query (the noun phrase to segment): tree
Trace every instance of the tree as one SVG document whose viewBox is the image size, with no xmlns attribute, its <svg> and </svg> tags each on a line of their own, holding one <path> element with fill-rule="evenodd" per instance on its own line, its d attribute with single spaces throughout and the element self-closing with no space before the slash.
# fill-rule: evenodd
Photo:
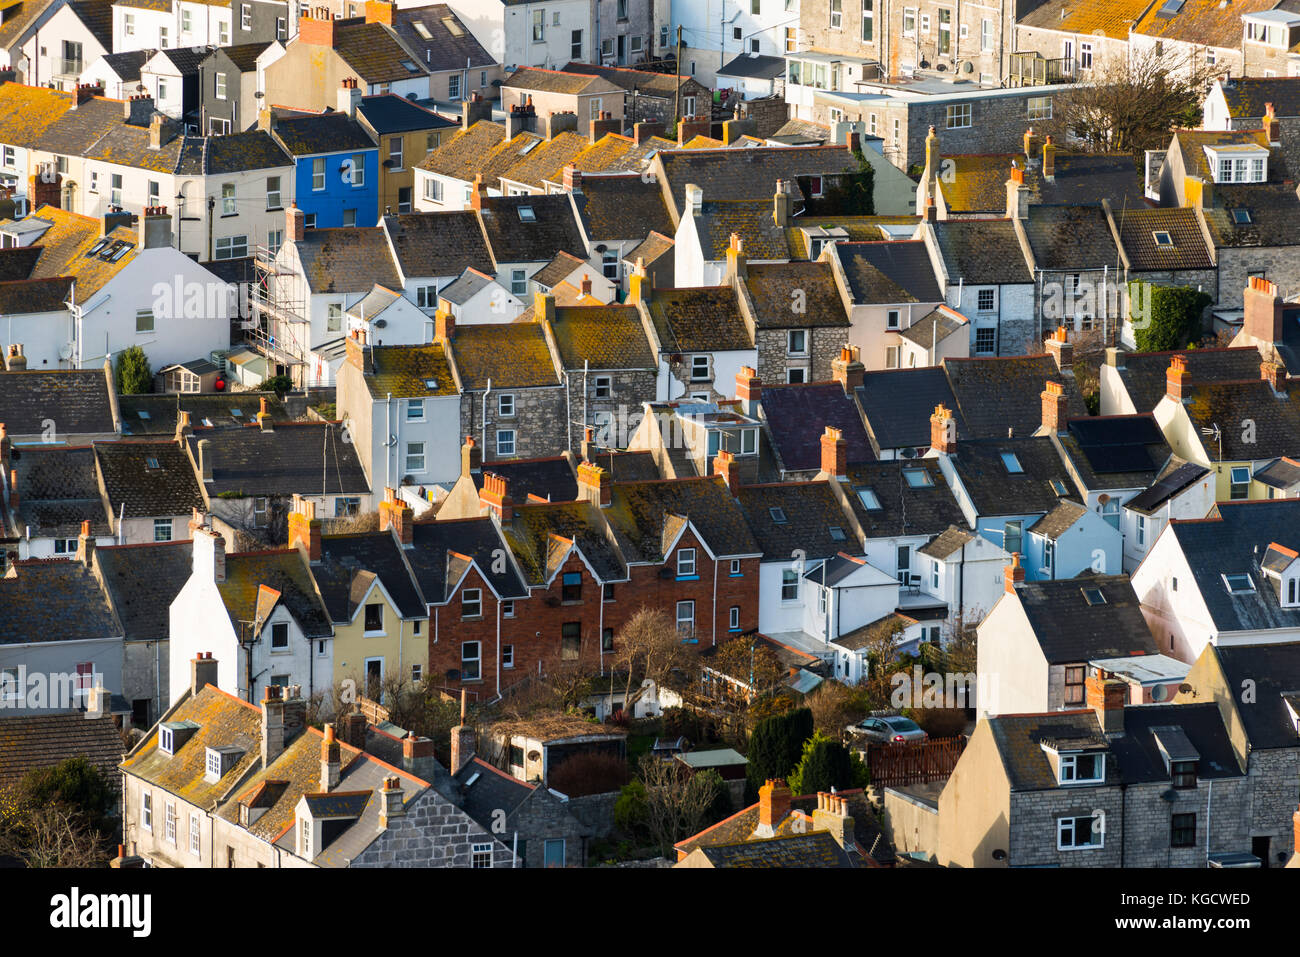
<svg viewBox="0 0 1300 957">
<path fill-rule="evenodd" d="M 283 374 L 267 378 L 262 384 L 262 389 L 274 392 L 278 398 L 282 400 L 287 393 L 292 389 L 293 385 L 292 379 L 287 375 Z"/>
<path fill-rule="evenodd" d="M 714 822 L 709 819 L 710 812 L 716 808 L 718 795 L 723 783 L 717 774 L 691 774 L 678 762 L 661 760 L 651 755 L 643 755 L 640 765 L 640 775 L 646 790 L 646 825 L 652 838 L 665 856 L 669 856 L 675 843 L 699 832 Z"/>
<path fill-rule="evenodd" d="M 1187 348 L 1198 343 L 1203 335 L 1202 315 L 1212 300 L 1209 295 L 1190 287 L 1170 287 L 1132 281 L 1130 288 L 1131 315 L 1138 352 L 1167 351 Z"/>
<path fill-rule="evenodd" d="M 624 785 L 614 805 L 614 822 L 619 831 L 630 840 L 639 841 L 648 833 L 648 797 L 645 784 L 637 778 Z"/>
<path fill-rule="evenodd" d="M 660 687 L 676 678 L 679 684 L 694 685 L 699 660 L 694 645 L 685 643 L 673 620 L 661 608 L 642 606 L 628 620 L 618 634 L 614 662 L 617 669 L 626 671 L 625 703 L 630 701 L 635 675 L 653 681 Z M 611 693 L 613 675 L 611 671 Z"/>
<path fill-rule="evenodd" d="M 27 801 L 36 806 L 46 806 L 57 803 L 65 806 L 85 824 L 99 830 L 108 830 L 111 825 L 111 811 L 119 795 L 103 772 L 84 757 L 79 756 L 67 759 L 57 765 L 33 769 L 23 776 L 19 789 Z"/>
<path fill-rule="evenodd" d="M 13 857 L 31 868 L 86 868 L 103 866 L 109 858 L 110 848 L 108 840 L 97 830 L 86 822 L 81 814 L 67 804 L 57 802 L 45 805 L 28 804 L 20 818 L 0 833 L 0 858 Z"/>
<path fill-rule="evenodd" d="M 824 211 L 841 215 L 874 215 L 874 169 L 860 148 L 854 154 L 859 168 L 843 175 L 838 185 L 828 188 L 824 197 L 814 202 L 813 213 Z"/>
<path fill-rule="evenodd" d="M 805 700 L 813 716 L 815 729 L 830 737 L 837 738 L 843 734 L 846 727 L 863 719 L 870 707 L 864 689 L 850 687 L 838 681 L 826 680 Z"/>
<path fill-rule="evenodd" d="M 148 357 L 140 346 L 134 345 L 118 354 L 116 372 L 117 392 L 123 395 L 144 394 L 152 391 L 153 378 Z"/>
<path fill-rule="evenodd" d="M 1166 149 L 1173 129 L 1197 127 L 1204 94 L 1217 69 L 1172 48 L 1162 53 L 1137 56 L 1120 55 L 1095 64 L 1086 77 L 1057 93 L 1058 114 L 1065 127 L 1083 148 L 1091 151 L 1140 153 L 1146 149 Z"/>
<path fill-rule="evenodd" d="M 813 712 L 807 708 L 803 708 L 765 719 L 756 726 L 748 744 L 746 773 L 750 791 L 754 792 L 768 779 L 785 778 L 800 759 L 804 742 L 814 734 Z"/>
<path fill-rule="evenodd" d="M 825 791 L 864 787 L 868 779 L 866 766 L 840 742 L 818 732 L 805 742 L 799 762 L 789 776 L 788 781 L 792 793 L 798 795 Z"/>
</svg>

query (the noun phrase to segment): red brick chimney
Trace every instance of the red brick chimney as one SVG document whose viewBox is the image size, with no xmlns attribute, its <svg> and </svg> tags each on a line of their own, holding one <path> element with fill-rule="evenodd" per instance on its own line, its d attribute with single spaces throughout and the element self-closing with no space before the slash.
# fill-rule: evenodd
<svg viewBox="0 0 1300 957">
<path fill-rule="evenodd" d="M 607 507 L 611 504 L 612 490 L 612 482 L 610 474 L 603 467 L 584 461 L 577 468 L 578 497 L 602 508 Z"/>
<path fill-rule="evenodd" d="M 286 211 L 286 238 L 291 241 L 301 241 L 305 234 L 305 213 L 296 206 L 296 201 Z"/>
<path fill-rule="evenodd" d="M 1103 732 L 1108 734 L 1122 732 L 1124 728 L 1123 717 L 1125 703 L 1128 693 L 1128 684 L 1115 678 L 1105 680 L 1089 675 L 1085 681 L 1087 707 L 1095 712 Z"/>
<path fill-rule="evenodd" d="M 1042 428 L 1050 433 L 1059 433 L 1065 431 L 1068 412 L 1066 408 L 1068 404 L 1063 385 L 1053 381 L 1046 381 L 1045 390 L 1041 393 L 1042 407 Z"/>
<path fill-rule="evenodd" d="M 585 296 L 590 296 L 592 293 L 592 281 L 589 274 L 584 273 L 580 286 L 582 295 Z"/>
<path fill-rule="evenodd" d="M 96 542 L 91 532 L 91 523 L 87 519 L 81 522 L 76 558 L 88 569 L 92 563 Z"/>
<path fill-rule="evenodd" d="M 956 425 L 951 411 L 941 403 L 936 406 L 930 419 L 931 425 L 931 449 L 943 454 L 955 454 L 957 445 L 956 436 Z"/>
<path fill-rule="evenodd" d="M 338 786 L 341 778 L 341 747 L 335 736 L 333 723 L 325 723 L 324 728 L 324 736 L 321 747 L 320 774 L 320 792 L 328 793 Z"/>
<path fill-rule="evenodd" d="M 482 200 L 486 196 L 487 188 L 483 181 L 481 173 L 476 173 L 471 187 L 470 204 L 470 208 L 476 210 L 481 210 L 482 206 Z"/>
<path fill-rule="evenodd" d="M 1276 284 L 1262 277 L 1255 276 L 1250 278 L 1243 295 L 1243 305 L 1244 311 L 1243 328 L 1247 335 L 1262 343 L 1279 343 L 1283 341 L 1283 305 Z"/>
<path fill-rule="evenodd" d="M 721 476 L 724 480 L 732 497 L 737 497 L 741 486 L 739 468 L 736 463 L 734 453 L 725 449 L 719 451 L 714 459 L 713 468 L 713 474 Z"/>
<path fill-rule="evenodd" d="M 759 790 L 759 822 L 756 832 L 757 836 L 774 836 L 777 827 L 790 811 L 792 797 L 784 779 L 768 779 Z"/>
<path fill-rule="evenodd" d="M 1275 393 L 1282 393 L 1286 390 L 1287 374 L 1285 368 L 1279 363 L 1266 360 L 1261 363 L 1261 378 L 1268 382 Z"/>
<path fill-rule="evenodd" d="M 381 531 L 392 528 L 402 545 L 410 547 L 413 543 L 414 512 L 412 508 L 401 499 L 394 488 L 385 488 L 385 500 L 380 504 L 379 511 Z"/>
<path fill-rule="evenodd" d="M 315 515 L 315 502 L 294 494 L 293 507 L 288 517 L 288 539 L 290 547 L 297 548 L 305 552 L 310 562 L 320 562 L 322 549 L 321 532 L 322 523 Z"/>
<path fill-rule="evenodd" d="M 1270 146 L 1279 146 L 1281 142 L 1280 139 L 1280 123 L 1277 118 L 1275 113 L 1274 104 L 1270 102 L 1265 104 L 1265 110 L 1263 127 L 1267 135 Z"/>
<path fill-rule="evenodd" d="M 1021 556 L 1018 551 L 1012 554 L 1012 564 L 1004 568 L 1004 591 L 1009 594 L 1015 594 L 1015 585 L 1025 581 L 1025 571 L 1021 564 Z"/>
<path fill-rule="evenodd" d="M 1167 372 L 1166 383 L 1166 395 L 1172 399 L 1180 402 L 1190 394 L 1189 374 L 1185 357 L 1180 355 L 1172 356 Z"/>
<path fill-rule="evenodd" d="M 754 367 L 742 366 L 736 377 L 736 397 L 740 402 L 745 414 L 752 417 L 756 414 L 756 408 L 761 399 L 762 384 Z"/>
<path fill-rule="evenodd" d="M 482 459 L 482 450 L 477 447 L 476 440 L 471 436 L 466 436 L 465 442 L 461 448 L 461 475 L 466 476 L 481 471 Z"/>
<path fill-rule="evenodd" d="M 326 19 L 316 19 L 305 15 L 300 17 L 299 33 L 298 38 L 300 42 L 307 45 L 333 47 L 335 38 L 334 27 L 334 21 L 327 12 Z"/>
<path fill-rule="evenodd" d="M 393 10 L 394 4 L 388 0 L 365 0 L 365 20 L 366 24 L 381 23 L 391 27 L 393 19 Z"/>
<path fill-rule="evenodd" d="M 1053 138 L 1050 134 L 1045 137 L 1042 154 L 1042 165 L 1041 174 L 1044 180 L 1050 182 L 1054 181 L 1054 166 L 1055 156 L 1057 149 L 1053 142 Z"/>
<path fill-rule="evenodd" d="M 494 473 L 484 472 L 482 485 L 479 496 L 480 506 L 489 510 L 496 514 L 502 523 L 509 523 L 513 517 L 513 504 L 507 492 L 506 483 L 504 478 Z"/>
<path fill-rule="evenodd" d="M 743 250 L 743 242 L 738 233 L 732 232 L 729 238 L 729 244 L 726 254 L 726 274 L 728 281 L 733 281 L 737 278 L 743 279 L 747 277 L 747 259 Z"/>
<path fill-rule="evenodd" d="M 1052 356 L 1058 369 L 1063 372 L 1072 372 L 1073 361 L 1072 356 L 1073 347 L 1069 341 L 1067 328 L 1063 325 L 1058 327 L 1045 342 L 1045 350 Z"/>
<path fill-rule="evenodd" d="M 445 343 L 453 341 L 455 333 L 455 318 L 450 312 L 440 308 L 435 314 L 435 341 Z"/>
<path fill-rule="evenodd" d="M 574 164 L 570 163 L 564 167 L 562 179 L 563 188 L 567 191 L 573 193 L 582 193 L 582 188 L 583 174 Z"/>
<path fill-rule="evenodd" d="M 17 474 L 16 469 L 10 469 L 9 475 L 10 508 L 15 511 L 19 508 L 20 499 L 17 481 Z"/>
<path fill-rule="evenodd" d="M 827 475 L 840 480 L 847 480 L 847 445 L 841 429 L 827 426 L 820 440 L 820 456 L 821 471 Z"/>
<path fill-rule="evenodd" d="M 841 348 L 837 358 L 831 362 L 832 379 L 841 384 L 846 394 L 851 396 L 855 390 L 863 384 L 865 371 L 865 367 L 860 358 L 860 350 L 858 346 L 846 345 Z"/>
</svg>

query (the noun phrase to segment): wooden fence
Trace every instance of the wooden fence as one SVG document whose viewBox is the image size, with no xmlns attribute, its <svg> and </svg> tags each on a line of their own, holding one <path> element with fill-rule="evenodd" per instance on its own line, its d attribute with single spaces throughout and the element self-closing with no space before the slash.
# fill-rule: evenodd
<svg viewBox="0 0 1300 957">
<path fill-rule="evenodd" d="M 963 734 L 950 738 L 933 739 L 920 744 L 873 744 L 868 746 L 865 759 L 870 771 L 871 784 L 880 787 L 893 787 L 944 780 L 951 774 L 967 743 L 967 739 Z"/>
</svg>

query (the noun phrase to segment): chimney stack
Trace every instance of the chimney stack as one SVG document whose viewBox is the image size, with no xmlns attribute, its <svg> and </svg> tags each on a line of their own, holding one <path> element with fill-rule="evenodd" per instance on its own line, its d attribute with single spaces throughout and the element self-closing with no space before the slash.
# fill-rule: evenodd
<svg viewBox="0 0 1300 957">
<path fill-rule="evenodd" d="M 263 770 L 269 767 L 284 751 L 288 743 L 288 737 L 285 725 L 285 701 L 283 695 L 284 689 L 276 685 L 267 685 L 261 704 L 262 718 L 262 732 L 261 753 Z"/>
<path fill-rule="evenodd" d="M 305 213 L 297 207 L 294 201 L 286 211 L 286 239 L 290 241 L 301 241 L 305 234 Z"/>
<path fill-rule="evenodd" d="M 595 428 L 587 425 L 584 429 L 584 436 L 580 446 L 581 460 L 587 462 L 593 462 L 599 453 L 599 448 L 596 443 L 595 438 Z"/>
<path fill-rule="evenodd" d="M 1261 363 L 1261 378 L 1268 382 L 1275 394 L 1284 394 L 1286 390 L 1287 374 L 1285 367 L 1276 362 L 1266 360 Z"/>
<path fill-rule="evenodd" d="M 584 297 L 591 296 L 592 292 L 592 281 L 589 274 L 585 273 L 584 274 L 580 284 L 580 288 L 581 292 Z"/>
<path fill-rule="evenodd" d="M 826 426 L 823 434 L 820 439 L 821 461 L 821 470 L 826 476 L 834 478 L 839 481 L 847 481 L 847 444 L 841 429 L 830 426 Z"/>
<path fill-rule="evenodd" d="M 1190 387 L 1189 376 L 1185 356 L 1175 355 L 1171 359 L 1167 372 L 1166 383 L 1166 395 L 1173 400 L 1181 402 L 1190 395 Z"/>
<path fill-rule="evenodd" d="M 482 470 L 482 451 L 477 445 L 475 439 L 471 436 L 466 436 L 465 441 L 461 448 L 461 475 L 467 477 Z"/>
<path fill-rule="evenodd" d="M 212 656 L 212 652 L 199 652 L 194 659 L 191 659 L 191 696 L 196 696 L 207 684 L 218 688 L 218 663 Z"/>
<path fill-rule="evenodd" d="M 743 242 L 738 233 L 732 232 L 729 238 L 729 244 L 726 254 L 726 272 L 728 283 L 733 282 L 738 279 L 745 279 L 747 275 L 747 260 L 743 251 Z"/>
<path fill-rule="evenodd" d="M 740 471 L 733 452 L 723 449 L 718 452 L 714 459 L 713 467 L 713 474 L 722 477 L 732 497 L 737 498 L 741 487 Z"/>
<path fill-rule="evenodd" d="M 1117 679 L 1102 679 L 1089 675 L 1085 681 L 1087 707 L 1095 712 L 1104 734 L 1122 733 L 1124 729 L 1124 707 L 1129 688 L 1125 682 Z"/>
<path fill-rule="evenodd" d="M 404 816 L 404 794 L 399 776 L 395 775 L 385 776 L 380 795 L 379 828 L 386 830 L 392 826 L 394 820 Z"/>
<path fill-rule="evenodd" d="M 649 140 L 657 136 L 662 137 L 666 130 L 662 122 L 644 121 L 633 124 L 633 139 L 636 145 L 643 145 Z"/>
<path fill-rule="evenodd" d="M 572 162 L 564 167 L 562 183 L 565 190 L 572 193 L 581 193 L 583 174 Z"/>
<path fill-rule="evenodd" d="M 1045 342 L 1045 350 L 1052 356 L 1059 371 L 1065 374 L 1072 374 L 1073 366 L 1072 344 L 1068 341 L 1068 333 L 1065 326 L 1061 324 Z"/>
<path fill-rule="evenodd" d="M 841 349 L 837 358 L 831 361 L 832 379 L 841 384 L 846 394 L 851 397 L 856 389 L 864 384 L 865 367 L 860 358 L 860 350 L 858 346 L 852 345 L 845 345 Z"/>
<path fill-rule="evenodd" d="M 555 300 L 554 296 L 539 289 L 534 292 L 534 320 L 538 321 L 555 322 Z"/>
<path fill-rule="evenodd" d="M 309 562 L 320 562 L 322 555 L 322 522 L 316 515 L 316 507 L 315 502 L 294 493 L 292 509 L 288 517 L 288 542 L 290 547 L 305 552 Z"/>
<path fill-rule="evenodd" d="M 1276 283 L 1259 276 L 1250 277 L 1243 295 L 1243 330 L 1258 343 L 1269 344 L 1282 343 L 1284 335 L 1284 321 L 1283 304 Z"/>
<path fill-rule="evenodd" d="M 450 766 L 449 770 L 452 775 L 459 773 L 475 756 L 475 731 L 467 722 L 467 689 L 461 688 L 461 706 L 460 723 L 451 730 L 451 745 Z"/>
<path fill-rule="evenodd" d="M 1042 167 L 1041 174 L 1044 180 L 1048 182 L 1054 182 L 1054 164 L 1057 147 L 1053 144 L 1053 139 L 1051 135 L 1047 135 L 1044 142 L 1042 153 Z"/>
<path fill-rule="evenodd" d="M 951 411 L 941 403 L 936 407 L 930 419 L 931 425 L 931 449 L 943 454 L 955 454 L 957 445 L 956 432 L 956 424 Z"/>
<path fill-rule="evenodd" d="M 793 214 L 794 199 L 789 180 L 777 180 L 774 198 L 774 222 L 777 227 L 785 228 Z"/>
<path fill-rule="evenodd" d="M 166 207 L 145 207 L 138 219 L 137 228 L 138 235 L 137 240 L 138 248 L 143 249 L 168 248 L 173 247 L 173 221 Z"/>
<path fill-rule="evenodd" d="M 628 277 L 628 292 L 626 304 L 631 305 L 636 305 L 640 303 L 648 303 L 652 297 L 652 290 L 649 284 L 643 257 L 638 257 L 633 271 Z"/>
<path fill-rule="evenodd" d="M 837 795 L 818 791 L 818 803 L 813 815 L 813 831 L 828 831 L 845 852 L 856 853 L 857 847 L 854 832 L 854 820 L 848 813 L 847 800 Z"/>
<path fill-rule="evenodd" d="M 759 822 L 754 835 L 761 838 L 775 836 L 777 827 L 790 811 L 792 799 L 790 791 L 783 779 L 768 779 L 759 790 Z"/>
<path fill-rule="evenodd" d="M 1025 571 L 1021 564 L 1021 555 L 1019 551 L 1012 554 L 1012 564 L 1004 568 L 1004 591 L 1009 594 L 1015 594 L 1015 585 L 1025 581 Z"/>
<path fill-rule="evenodd" d="M 380 530 L 393 529 L 398 539 L 403 546 L 409 547 L 413 545 L 414 510 L 402 500 L 394 488 L 385 488 L 385 499 L 379 505 Z"/>
<path fill-rule="evenodd" d="M 461 120 L 462 129 L 468 129 L 475 123 L 481 120 L 491 120 L 492 103 L 483 99 L 480 94 L 474 93 L 471 97 L 463 102 Z"/>
<path fill-rule="evenodd" d="M 23 351 L 23 344 L 10 344 L 8 360 L 8 371 L 12 372 L 21 371 L 26 371 L 27 367 L 27 361 Z"/>
<path fill-rule="evenodd" d="M 347 77 L 342 80 L 341 86 L 337 93 L 337 99 L 336 108 L 338 112 L 355 119 L 357 109 L 361 103 L 362 92 L 355 77 Z"/>
<path fill-rule="evenodd" d="M 1275 113 L 1274 104 L 1270 102 L 1265 104 L 1264 126 L 1270 146 L 1281 146 L 1280 133 L 1280 123 L 1277 118 Z"/>
<path fill-rule="evenodd" d="M 203 483 L 209 483 L 214 481 L 213 475 L 214 455 L 212 448 L 211 441 L 207 439 L 200 439 L 197 444 L 197 449 L 199 460 L 199 469 Z"/>
<path fill-rule="evenodd" d="M 446 344 L 452 341 L 455 335 L 455 317 L 445 308 L 440 306 L 434 317 L 435 323 L 435 341 Z"/>
<path fill-rule="evenodd" d="M 91 521 L 83 520 L 81 524 L 76 557 L 81 564 L 87 568 L 91 568 L 96 543 L 91 531 Z"/>
<path fill-rule="evenodd" d="M 507 492 L 505 479 L 497 474 L 485 471 L 482 475 L 483 483 L 479 493 L 479 499 L 480 507 L 496 514 L 499 519 L 503 524 L 511 522 L 513 518 L 513 504 Z"/>
<path fill-rule="evenodd" d="M 578 497 L 602 508 L 610 507 L 612 499 L 612 480 L 608 471 L 597 465 L 587 462 L 582 462 L 577 469 Z"/>
<path fill-rule="evenodd" d="M 1013 220 L 1017 219 L 1024 220 L 1028 219 L 1029 193 L 1024 180 L 1024 170 L 1014 166 L 1006 183 L 1007 196 L 1006 203 L 1006 217 Z"/>
<path fill-rule="evenodd" d="M 481 172 L 475 174 L 474 180 L 472 182 L 470 194 L 470 208 L 476 210 L 481 210 L 483 201 L 487 196 L 487 185 L 484 183 Z"/>
<path fill-rule="evenodd" d="M 320 792 L 327 793 L 337 788 L 341 778 L 341 747 L 335 736 L 334 725 L 327 722 L 324 726 L 324 737 L 321 747 L 320 776 Z"/>
<path fill-rule="evenodd" d="M 623 128 L 623 120 L 613 118 L 611 111 L 604 111 L 599 119 L 590 119 L 589 142 L 594 145 L 607 135 L 612 134 L 621 135 Z"/>
<path fill-rule="evenodd" d="M 740 402 L 743 410 L 747 416 L 756 417 L 758 406 L 761 402 L 761 394 L 762 388 L 761 381 L 755 368 L 743 365 L 737 374 L 735 383 L 736 397 Z"/>
<path fill-rule="evenodd" d="M 415 776 L 427 780 L 431 780 L 434 769 L 438 767 L 435 755 L 434 743 L 431 739 L 419 736 L 413 732 L 409 732 L 402 742 L 403 753 L 402 758 L 402 769 Z"/>
<path fill-rule="evenodd" d="M 1039 138 L 1031 126 L 1026 131 L 1023 137 L 1023 146 L 1028 168 L 1032 168 L 1037 165 L 1039 157 Z"/>
<path fill-rule="evenodd" d="M 193 547 L 192 571 L 197 575 L 209 578 L 216 583 L 224 583 L 226 579 L 225 542 L 223 537 L 203 522 L 201 513 L 196 511 L 195 519 L 189 523 Z"/>
<path fill-rule="evenodd" d="M 387 0 L 365 0 L 364 9 L 364 15 L 366 24 L 379 23 L 392 27 L 393 11 L 395 4 Z"/>
<path fill-rule="evenodd" d="M 256 421 L 260 429 L 265 432 L 273 431 L 273 421 L 267 407 L 267 400 L 265 396 L 259 398 L 259 411 L 256 415 Z"/>
<path fill-rule="evenodd" d="M 1046 381 L 1045 390 L 1040 394 L 1042 405 L 1042 427 L 1045 432 L 1052 433 L 1060 433 L 1065 431 L 1068 413 L 1067 408 L 1068 404 L 1063 385 L 1054 381 Z"/>
</svg>

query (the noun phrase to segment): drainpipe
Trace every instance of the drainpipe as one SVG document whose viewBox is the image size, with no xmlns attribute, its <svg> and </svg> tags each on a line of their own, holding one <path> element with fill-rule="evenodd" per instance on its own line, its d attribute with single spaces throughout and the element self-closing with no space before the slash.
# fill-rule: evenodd
<svg viewBox="0 0 1300 957">
<path fill-rule="evenodd" d="M 487 447 L 486 437 L 487 431 L 487 416 L 486 411 L 488 398 L 492 390 L 492 381 L 489 377 L 487 381 L 487 386 L 484 392 L 482 406 L 482 416 L 483 418 L 481 427 L 482 433 L 482 443 L 485 454 Z"/>
<path fill-rule="evenodd" d="M 213 236 L 214 224 L 213 213 L 216 201 L 214 196 L 208 196 L 208 261 L 212 261 L 213 257 Z"/>
<path fill-rule="evenodd" d="M 566 368 L 563 373 L 565 389 L 566 405 L 566 419 L 570 423 L 566 428 L 566 437 L 568 449 L 572 453 L 572 430 L 571 425 L 572 421 L 571 410 L 571 392 L 569 378 L 569 372 Z M 584 379 L 584 392 L 585 390 L 585 377 Z"/>
<path fill-rule="evenodd" d="M 384 441 L 385 455 L 385 488 L 392 487 L 391 478 L 391 470 L 393 451 L 391 417 L 391 392 L 388 392 L 385 407 L 386 415 L 386 425 Z"/>
</svg>

